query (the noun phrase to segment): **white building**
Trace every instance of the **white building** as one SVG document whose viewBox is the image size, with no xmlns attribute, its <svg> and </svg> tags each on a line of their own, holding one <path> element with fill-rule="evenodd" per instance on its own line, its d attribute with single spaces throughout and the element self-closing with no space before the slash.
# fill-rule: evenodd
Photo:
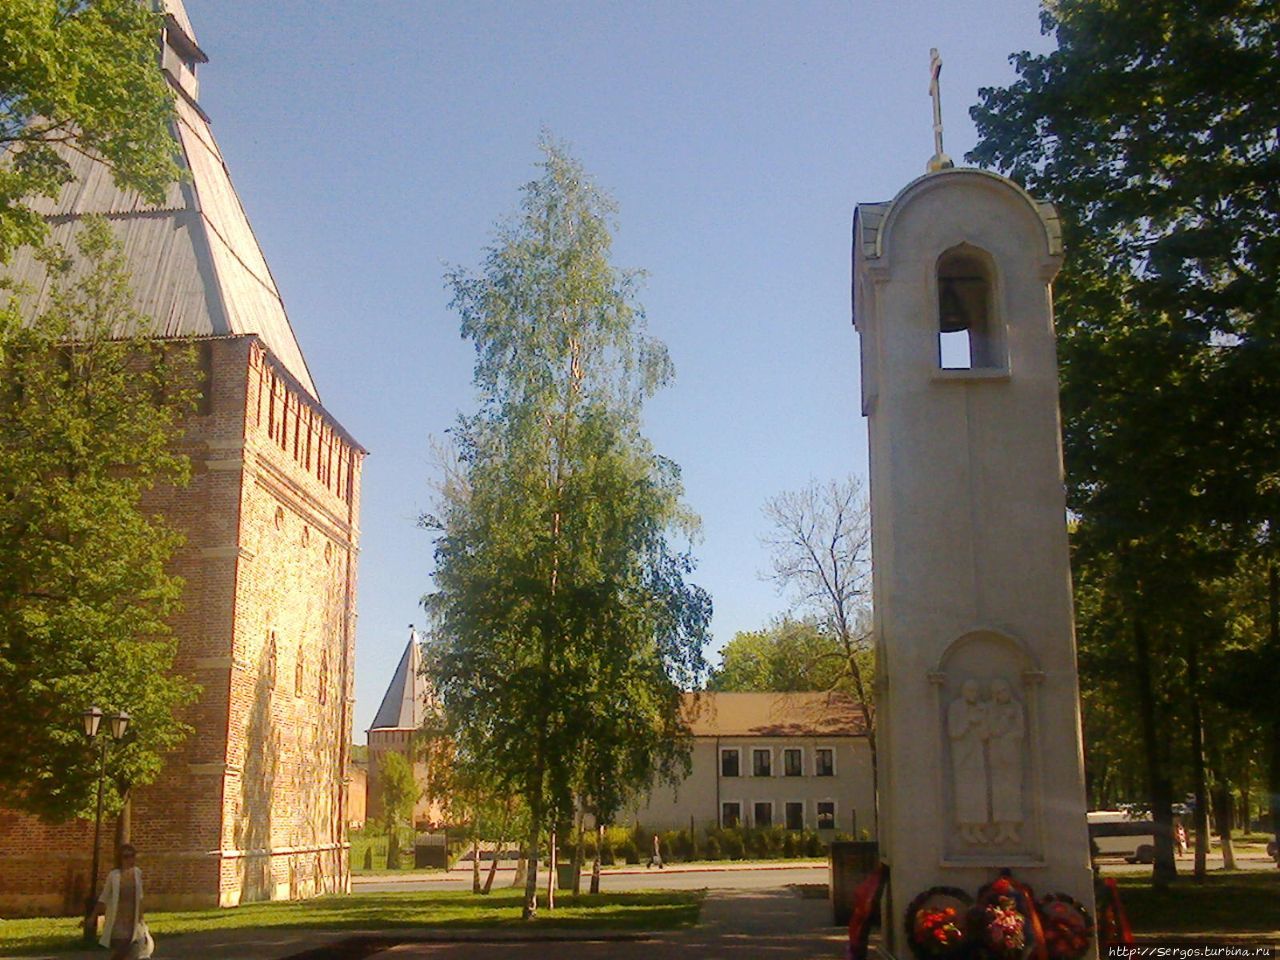
<svg viewBox="0 0 1280 960">
<path fill-rule="evenodd" d="M 684 709 L 694 737 L 691 774 L 677 787 L 658 785 L 634 812 L 634 818 L 647 829 L 663 830 L 713 826 L 775 827 L 849 833 L 875 832 L 874 792 L 869 743 L 857 703 L 844 693 L 713 693 L 686 694 Z"/>
</svg>

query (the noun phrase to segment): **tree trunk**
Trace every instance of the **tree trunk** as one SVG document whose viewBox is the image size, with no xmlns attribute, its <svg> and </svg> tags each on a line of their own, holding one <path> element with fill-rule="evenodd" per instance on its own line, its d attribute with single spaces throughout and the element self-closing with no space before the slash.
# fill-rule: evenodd
<svg viewBox="0 0 1280 960">
<path fill-rule="evenodd" d="M 1269 791 L 1269 816 L 1276 849 L 1280 852 L 1280 703 L 1273 699 L 1272 708 L 1277 711 L 1270 728 L 1270 756 L 1268 785 Z M 1269 565 L 1269 646 L 1273 668 L 1280 663 L 1280 574 L 1273 560 Z M 1275 859 L 1280 868 L 1280 855 Z"/>
<path fill-rule="evenodd" d="M 519 850 L 515 872 L 511 886 L 517 889 L 525 885 L 527 873 L 527 856 L 525 847 L 521 846 Z"/>
<path fill-rule="evenodd" d="M 1163 749 L 1158 728 L 1150 646 L 1145 624 L 1141 617 L 1135 614 L 1132 624 L 1144 751 L 1146 756 L 1148 788 L 1152 817 L 1158 827 L 1154 838 L 1155 852 L 1152 874 L 1153 887 L 1166 888 L 1177 876 L 1172 834 L 1172 784 L 1166 772 L 1166 766 L 1161 760 Z"/>
<path fill-rule="evenodd" d="M 398 870 L 400 861 L 399 854 L 399 836 L 397 827 L 389 827 L 387 831 L 387 850 L 386 869 L 391 870 Z"/>
<path fill-rule="evenodd" d="M 1223 779 L 1217 776 L 1213 791 L 1214 816 L 1222 850 L 1225 871 L 1237 869 L 1231 836 L 1232 820 L 1232 803 L 1230 785 Z"/>
<path fill-rule="evenodd" d="M 1224 869 L 1235 870 L 1236 865 L 1231 837 L 1231 832 L 1235 813 L 1230 782 L 1226 775 L 1226 768 L 1214 729 L 1211 727 L 1206 730 L 1206 753 L 1209 761 L 1212 784 L 1210 799 L 1213 823 L 1218 833 L 1223 855 Z"/>
<path fill-rule="evenodd" d="M 557 828 L 552 828 L 549 838 L 548 857 L 547 910 L 555 910 L 555 899 L 558 876 Z"/>
<path fill-rule="evenodd" d="M 1241 800 L 1239 808 L 1239 821 L 1246 832 L 1251 831 L 1252 822 L 1250 804 L 1250 797 L 1252 785 L 1249 761 L 1247 757 L 1243 761 L 1239 770 L 1241 789 Z"/>
<path fill-rule="evenodd" d="M 521 917 L 526 920 L 533 919 L 537 911 L 537 900 L 538 848 L 541 819 L 541 810 L 531 810 L 531 822 L 527 845 L 527 874 L 525 882 L 525 900 Z"/>
<path fill-rule="evenodd" d="M 479 838 L 478 834 L 473 825 L 472 836 L 472 890 L 473 894 L 477 894 L 481 892 L 480 870 L 480 859 Z"/>
<path fill-rule="evenodd" d="M 1194 820 L 1195 842 L 1194 876 L 1197 882 L 1204 882 L 1207 870 L 1207 857 L 1210 844 L 1209 815 L 1209 804 L 1204 744 L 1204 732 L 1200 696 L 1199 646 L 1193 638 L 1188 644 L 1187 663 L 1190 709 L 1192 768 L 1195 803 Z"/>
<path fill-rule="evenodd" d="M 584 855 L 584 840 L 583 836 L 584 822 L 583 810 L 579 809 L 577 826 L 576 841 L 572 858 L 573 876 L 572 895 L 577 898 L 581 893 L 581 874 Z"/>
<path fill-rule="evenodd" d="M 486 895 L 490 893 L 494 882 L 500 859 L 506 842 L 505 835 L 505 826 L 497 838 L 487 877 L 481 892 Z"/>
<path fill-rule="evenodd" d="M 600 893 L 601 863 L 601 853 L 605 832 L 605 827 L 603 823 L 597 823 L 596 830 L 597 835 L 596 852 L 593 862 L 589 892 L 594 895 Z"/>
</svg>

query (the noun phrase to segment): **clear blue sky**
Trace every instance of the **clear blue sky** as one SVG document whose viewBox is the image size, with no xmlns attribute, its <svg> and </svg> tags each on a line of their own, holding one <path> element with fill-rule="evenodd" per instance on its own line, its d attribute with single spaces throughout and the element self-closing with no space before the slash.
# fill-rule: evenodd
<svg viewBox="0 0 1280 960">
<path fill-rule="evenodd" d="M 471 347 L 461 341 L 442 280 L 446 264 L 478 265 L 495 221 L 515 209 L 519 187 L 536 174 L 538 132 L 544 127 L 566 143 L 620 206 L 615 262 L 650 272 L 642 297 L 652 332 L 667 342 L 677 369 L 676 384 L 650 403 L 645 422 L 657 449 L 683 466 L 688 502 L 703 518 L 697 581 L 713 595 L 715 647 L 787 607 L 759 574 L 767 566 L 760 509 L 765 498 L 817 478 L 866 473 L 865 427 L 859 413 L 856 337 L 850 323 L 850 225 L 854 203 L 889 199 L 922 170 L 933 149 L 927 67 L 931 45 L 941 49 L 947 151 L 958 161 L 976 139 L 967 114 L 980 86 L 1010 82 L 1012 51 L 1048 49 L 1033 0 L 846 0 L 842 2 L 486 2 L 185 0 L 196 32 L 211 61 L 200 69 L 201 99 L 290 313 L 291 321 L 327 408 L 371 451 L 364 474 L 356 670 L 355 740 L 363 738 L 413 623 L 425 623 L 418 599 L 431 588 L 431 540 L 414 522 L 430 500 L 429 438 L 442 435 L 460 410 L 471 409 Z"/>
</svg>

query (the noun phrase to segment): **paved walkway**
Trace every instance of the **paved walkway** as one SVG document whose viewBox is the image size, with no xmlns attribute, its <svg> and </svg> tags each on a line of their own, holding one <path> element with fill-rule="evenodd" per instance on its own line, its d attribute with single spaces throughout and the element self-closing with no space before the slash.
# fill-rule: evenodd
<svg viewBox="0 0 1280 960">
<path fill-rule="evenodd" d="M 341 941 L 385 938 L 385 942 L 398 944 L 375 954 L 363 954 L 370 960 L 498 960 L 508 960 L 517 949 L 522 960 L 632 960 L 674 957 L 756 960 L 826 960 L 843 956 L 843 931 L 831 925 L 830 904 L 824 899 L 803 899 L 793 890 L 781 886 L 767 889 L 711 891 L 704 902 L 699 926 L 691 930 L 656 933 L 593 934 L 588 931 L 556 931 L 552 930 L 448 931 L 419 929 L 320 931 L 280 928 L 193 933 L 158 942 L 155 960 L 285 960 L 302 955 L 308 960 L 344 957 L 334 946 Z M 60 953 L 50 960 L 105 960 L 105 949 Z"/>
<path fill-rule="evenodd" d="M 648 935 L 624 940 L 576 940 L 570 943 L 541 939 L 521 942 L 518 947 L 521 960 L 652 960 L 656 958 L 688 958 L 694 960 L 832 960 L 843 956 L 846 937 L 842 930 L 831 925 L 830 907 L 826 900 L 800 898 L 794 891 L 776 888 L 767 890 L 711 893 L 704 903 L 701 924 L 693 930 Z M 513 942 L 492 942 L 407 942 L 372 956 L 368 960 L 509 960 L 514 946 Z"/>
<path fill-rule="evenodd" d="M 718 873 L 742 871 L 777 871 L 811 869 L 827 869 L 828 861 L 824 859 L 806 860 L 748 861 L 723 861 L 688 863 L 667 863 L 660 874 L 658 869 L 637 865 L 602 867 L 601 877 L 644 875 L 660 877 L 665 874 L 704 873 Z M 352 874 L 353 889 L 375 885 L 446 882 L 462 878 L 469 882 L 472 875 L 471 863 L 459 861 L 449 871 L 406 871 L 370 874 Z M 509 876 L 515 872 L 515 865 L 500 865 L 497 872 L 499 885 L 504 874 Z M 482 881 L 487 874 L 490 865 L 486 861 L 481 868 Z M 590 865 L 583 868 L 584 882 L 590 875 Z"/>
</svg>

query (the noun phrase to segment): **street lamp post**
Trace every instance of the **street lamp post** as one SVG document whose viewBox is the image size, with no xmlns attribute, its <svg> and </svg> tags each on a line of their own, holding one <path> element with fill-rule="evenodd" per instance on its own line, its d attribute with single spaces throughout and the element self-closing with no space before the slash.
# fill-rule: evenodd
<svg viewBox="0 0 1280 960">
<path fill-rule="evenodd" d="M 84 939 L 87 944 L 95 939 L 92 919 L 96 902 L 100 859 L 100 843 L 103 797 L 103 786 L 109 739 L 120 740 L 125 736 L 130 720 L 130 715 L 124 711 L 108 716 L 98 706 L 93 706 L 83 712 L 84 732 L 91 743 L 98 737 L 99 729 L 104 716 L 109 720 L 111 737 L 103 736 L 99 739 L 99 765 L 96 792 L 96 809 L 91 874 L 85 912 Z"/>
</svg>

